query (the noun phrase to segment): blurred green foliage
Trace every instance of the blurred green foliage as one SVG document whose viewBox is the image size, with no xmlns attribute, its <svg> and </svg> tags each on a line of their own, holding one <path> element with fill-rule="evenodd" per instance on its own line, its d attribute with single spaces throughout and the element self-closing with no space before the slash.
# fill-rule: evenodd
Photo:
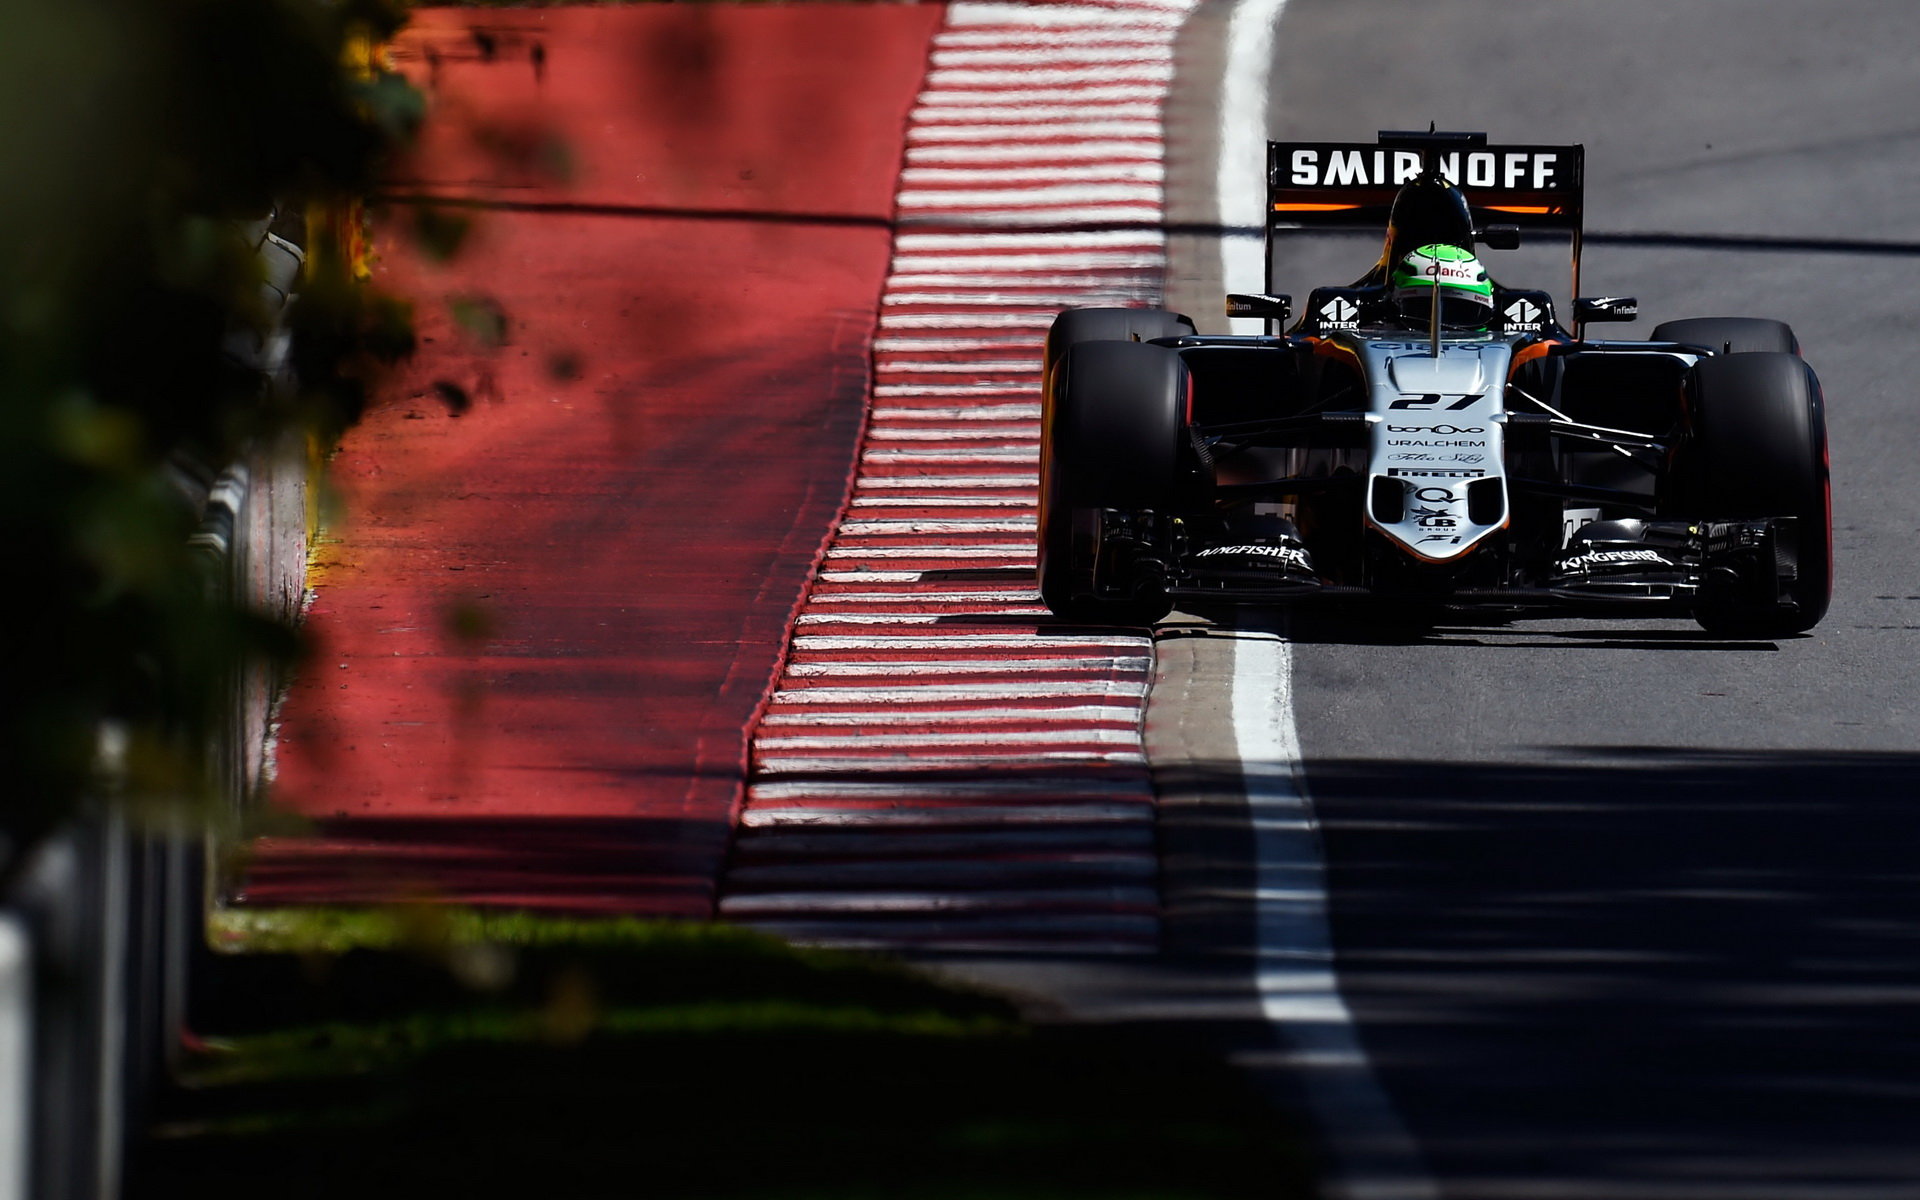
<svg viewBox="0 0 1920 1200">
<path fill-rule="evenodd" d="M 207 1039 L 185 1070 L 186 1086 L 166 1094 L 128 1180 L 129 1200 L 354 1197 L 359 1200 L 629 1197 L 750 1200 L 1290 1200 L 1315 1194 L 1305 1146 L 1276 1122 L 1245 1079 L 1200 1049 L 1137 1028 L 1026 1023 L 1013 1003 L 865 954 L 787 946 L 767 936 L 724 925 L 560 917 L 429 905 L 380 911 L 229 909 L 216 921 L 216 939 L 231 951 L 212 960 L 193 1027 Z"/>
<path fill-rule="evenodd" d="M 18 846 L 94 789 L 101 729 L 124 732 L 126 787 L 136 799 L 204 794 L 207 734 L 228 683 L 246 656 L 289 653 L 289 632 L 228 602 L 187 544 L 198 516 L 179 466 L 211 472 L 260 439 L 303 433 L 330 438 L 357 416 L 378 365 L 411 349 L 405 306 L 357 284 L 339 247 L 313 246 L 291 319 L 298 388 L 274 391 L 222 350 L 235 330 L 260 330 L 274 316 L 257 254 L 242 230 L 279 210 L 284 229 L 298 231 L 307 205 L 361 194 L 421 118 L 421 97 L 395 75 L 348 66 L 354 39 L 383 39 L 400 25 L 403 8 L 377 0 L 0 0 L 0 472 L 0 522 L 4 522 L 4 718 L 0 720 L 0 831 Z"/>
</svg>

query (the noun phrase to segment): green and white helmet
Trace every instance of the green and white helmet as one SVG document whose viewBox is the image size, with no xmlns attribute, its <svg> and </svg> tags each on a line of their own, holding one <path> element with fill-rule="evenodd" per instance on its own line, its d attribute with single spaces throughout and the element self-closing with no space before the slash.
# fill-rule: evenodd
<svg viewBox="0 0 1920 1200">
<path fill-rule="evenodd" d="M 1419 247 L 1394 264 L 1390 276 L 1391 295 L 1407 318 L 1424 323 L 1430 318 L 1436 290 L 1439 296 L 1441 325 L 1456 328 L 1481 328 L 1488 324 L 1493 312 L 1492 286 L 1484 266 L 1470 251 L 1456 246 L 1436 243 Z"/>
</svg>

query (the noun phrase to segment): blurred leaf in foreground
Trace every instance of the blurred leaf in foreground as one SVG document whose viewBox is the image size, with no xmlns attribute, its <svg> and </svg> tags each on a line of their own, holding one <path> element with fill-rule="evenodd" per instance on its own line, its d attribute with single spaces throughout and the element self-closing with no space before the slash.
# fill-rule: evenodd
<svg viewBox="0 0 1920 1200">
<path fill-rule="evenodd" d="M 298 388 L 267 388 L 260 360 L 235 346 L 264 347 L 285 306 L 285 289 L 271 287 L 259 251 L 274 210 L 292 214 L 362 193 L 421 114 L 419 99 L 396 75 L 351 67 L 349 49 L 375 43 L 396 29 L 403 11 L 371 0 L 101 0 L 72 4 L 0 2 L 0 254 L 0 517 L 9 565 L 1 615 L 14 643 L 0 678 L 7 699 L 0 754 L 10 773 L 0 830 L 22 841 L 66 812 L 90 789 L 103 730 L 118 730 L 131 794 L 195 792 L 205 781 L 203 737 L 232 675 L 250 656 L 284 652 L 288 640 L 231 603 L 188 542 L 211 472 L 267 438 L 336 433 L 356 416 L 377 367 L 411 348 L 404 306 L 353 283 L 351 255 L 312 244 L 291 319 Z"/>
</svg>

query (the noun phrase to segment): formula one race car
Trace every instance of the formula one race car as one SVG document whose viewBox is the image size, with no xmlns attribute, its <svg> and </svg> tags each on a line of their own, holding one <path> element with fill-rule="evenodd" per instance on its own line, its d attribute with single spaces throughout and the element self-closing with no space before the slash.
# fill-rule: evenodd
<svg viewBox="0 0 1920 1200">
<path fill-rule="evenodd" d="M 1462 608 L 1547 609 L 1606 616 L 1689 615 L 1714 634 L 1779 637 L 1812 628 L 1829 606 L 1832 544 L 1823 392 L 1786 324 L 1755 318 L 1696 318 L 1659 324 L 1648 341 L 1589 341 L 1584 326 L 1638 315 L 1631 298 L 1576 299 L 1572 331 L 1560 326 L 1547 292 L 1508 288 L 1489 278 L 1473 250 L 1517 246 L 1523 228 L 1572 236 L 1575 296 L 1579 293 L 1583 147 L 1487 145 L 1485 134 L 1383 132 L 1377 144 L 1269 143 L 1268 294 L 1228 297 L 1229 315 L 1268 319 L 1268 336 L 1198 336 L 1188 318 L 1160 310 L 1082 309 L 1060 313 L 1045 343 L 1039 587 L 1052 612 L 1080 622 L 1151 624 L 1178 602 L 1350 603 L 1437 614 Z M 1290 298 L 1272 293 L 1275 232 L 1387 221 L 1381 260 L 1352 286 L 1315 288 L 1292 328 Z"/>
</svg>

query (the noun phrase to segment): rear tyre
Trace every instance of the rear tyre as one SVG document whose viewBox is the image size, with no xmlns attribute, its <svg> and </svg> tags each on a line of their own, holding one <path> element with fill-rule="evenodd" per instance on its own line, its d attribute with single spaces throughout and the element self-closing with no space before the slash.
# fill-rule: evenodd
<svg viewBox="0 0 1920 1200">
<path fill-rule="evenodd" d="M 1684 319 L 1662 323 L 1654 328 L 1650 340 L 1674 342 L 1706 348 L 1717 354 L 1725 353 L 1730 345 L 1732 353 L 1776 353 L 1800 354 L 1800 346 L 1790 326 L 1777 320 L 1757 318 L 1723 317 Z"/>
<path fill-rule="evenodd" d="M 1196 332 L 1193 321 L 1185 315 L 1159 309 L 1081 308 L 1064 310 L 1054 320 L 1047 335 L 1043 360 L 1043 383 L 1052 377 L 1060 358 L 1070 346 L 1086 342 L 1107 341 L 1146 342 L 1157 338 L 1189 336 Z"/>
<path fill-rule="evenodd" d="M 1099 624 L 1149 625 L 1167 615 L 1172 603 L 1147 580 L 1148 590 L 1124 597 L 1094 595 L 1094 571 L 1101 535 L 1101 510 L 1166 511 L 1173 503 L 1187 388 L 1186 371 L 1177 351 L 1133 342 L 1107 341 L 1078 344 L 1064 352 L 1048 391 L 1043 418 L 1038 549 L 1040 594 L 1049 608 L 1064 619 Z"/>
<path fill-rule="evenodd" d="M 1709 631 L 1725 635 L 1771 637 L 1795 634 L 1811 628 L 1824 616 L 1831 599 L 1832 539 L 1827 444 L 1823 395 L 1815 374 L 1802 360 L 1788 353 L 1749 352 L 1698 361 L 1691 376 L 1692 438 L 1682 460 L 1686 497 L 1698 516 L 1710 519 L 1797 517 L 1796 579 L 1784 590 L 1786 603 L 1729 595 L 1702 602 L 1694 616 Z"/>
</svg>

